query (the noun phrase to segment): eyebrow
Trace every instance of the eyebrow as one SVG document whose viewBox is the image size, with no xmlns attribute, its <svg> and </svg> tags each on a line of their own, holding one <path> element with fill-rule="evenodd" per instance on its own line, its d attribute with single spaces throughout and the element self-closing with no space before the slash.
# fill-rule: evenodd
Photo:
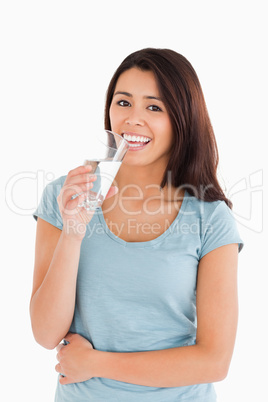
<svg viewBox="0 0 268 402">
<path fill-rule="evenodd" d="M 119 95 L 124 95 L 129 97 L 133 97 L 133 95 L 127 92 L 121 91 L 116 91 L 118 92 L 114 93 L 114 96 Z M 153 99 L 158 100 L 162 102 L 163 102 L 162 98 L 154 96 L 144 96 L 145 99 Z"/>
</svg>

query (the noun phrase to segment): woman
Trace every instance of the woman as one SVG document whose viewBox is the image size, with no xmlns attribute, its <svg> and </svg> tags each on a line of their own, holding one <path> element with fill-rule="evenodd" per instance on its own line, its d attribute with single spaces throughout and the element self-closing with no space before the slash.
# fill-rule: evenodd
<svg viewBox="0 0 268 402">
<path fill-rule="evenodd" d="M 49 349 L 58 348 L 56 370 L 59 374 L 56 401 L 189 401 L 211 402 L 217 400 L 212 383 L 226 378 L 234 346 L 237 323 L 237 258 L 243 245 L 231 213 L 231 203 L 225 196 L 217 180 L 216 172 L 218 161 L 217 147 L 199 81 L 191 64 L 181 54 L 165 49 L 144 49 L 128 56 L 117 69 L 108 88 L 105 113 L 105 127 L 125 137 L 131 146 L 102 207 L 93 214 L 79 207 L 84 195 L 73 199 L 73 195 L 90 189 L 95 179 L 88 166 L 80 166 L 47 186 L 35 215 L 37 221 L 36 257 L 31 305 L 32 328 L 37 342 Z"/>
</svg>

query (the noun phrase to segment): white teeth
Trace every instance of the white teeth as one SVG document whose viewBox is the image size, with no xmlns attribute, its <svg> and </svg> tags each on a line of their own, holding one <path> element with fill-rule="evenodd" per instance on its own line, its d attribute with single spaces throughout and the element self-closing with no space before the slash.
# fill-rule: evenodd
<svg viewBox="0 0 268 402">
<path fill-rule="evenodd" d="M 143 147 L 143 145 L 137 144 L 129 144 L 130 147 Z"/>
<path fill-rule="evenodd" d="M 151 139 L 147 137 L 141 136 L 134 136 L 127 134 L 123 134 L 123 136 L 127 141 L 136 142 L 149 142 Z"/>
</svg>

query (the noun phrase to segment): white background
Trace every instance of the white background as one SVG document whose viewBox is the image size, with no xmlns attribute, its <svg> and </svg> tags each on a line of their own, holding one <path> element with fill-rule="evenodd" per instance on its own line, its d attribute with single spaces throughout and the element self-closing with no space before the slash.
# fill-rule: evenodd
<svg viewBox="0 0 268 402">
<path fill-rule="evenodd" d="M 54 371 L 56 351 L 47 351 L 35 343 L 31 331 L 28 309 L 31 290 L 34 259 L 35 222 L 31 216 L 46 183 L 82 163 L 95 130 L 103 126 L 103 110 L 106 88 L 115 69 L 130 52 L 146 47 L 171 48 L 187 57 L 196 70 L 201 82 L 217 140 L 220 154 L 220 178 L 233 202 L 240 233 L 246 245 L 239 257 L 239 282 L 240 316 L 236 347 L 227 380 L 216 384 L 219 402 L 256 401 L 267 401 L 267 320 L 266 275 L 267 265 L 265 235 L 268 240 L 264 204 L 266 199 L 267 159 L 265 141 L 267 130 L 267 15 L 265 11 L 265 1 L 219 1 L 215 0 L 161 1 L 56 1 L 1 1 L 0 12 L 0 114 L 1 148 L 1 208 L 2 212 L 1 229 L 1 352 L 2 382 L 0 399 L 5 395 L 5 401 L 25 400 L 43 402 L 53 401 L 57 375 Z"/>
</svg>

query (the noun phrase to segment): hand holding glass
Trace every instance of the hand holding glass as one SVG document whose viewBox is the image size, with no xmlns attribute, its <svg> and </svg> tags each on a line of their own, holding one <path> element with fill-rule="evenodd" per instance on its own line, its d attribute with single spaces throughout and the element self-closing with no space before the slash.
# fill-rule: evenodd
<svg viewBox="0 0 268 402">
<path fill-rule="evenodd" d="M 91 144 L 88 156 L 84 163 L 86 165 L 91 165 L 92 169 L 90 173 L 96 175 L 97 179 L 94 183 L 92 189 L 87 191 L 85 200 L 78 206 L 84 208 L 87 210 L 93 210 L 100 208 L 109 190 L 120 167 L 123 159 L 129 147 L 128 142 L 121 136 L 108 130 L 99 131 L 97 138 Z"/>
</svg>

